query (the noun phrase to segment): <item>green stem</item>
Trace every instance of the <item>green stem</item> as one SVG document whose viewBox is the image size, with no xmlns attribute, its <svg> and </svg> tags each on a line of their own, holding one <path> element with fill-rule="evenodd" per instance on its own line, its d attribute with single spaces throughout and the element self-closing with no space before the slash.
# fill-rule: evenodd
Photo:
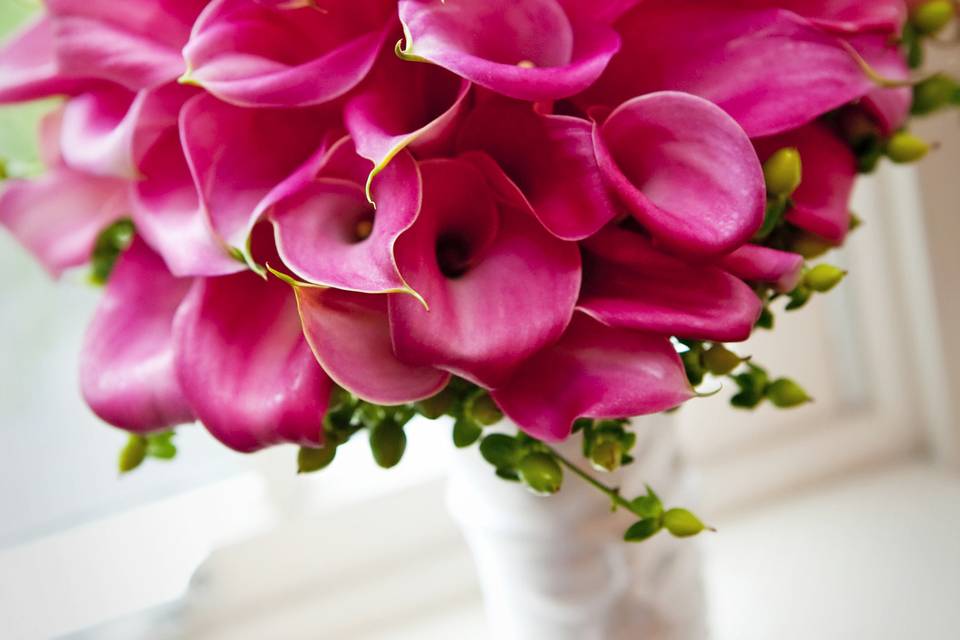
<svg viewBox="0 0 960 640">
<path fill-rule="evenodd" d="M 548 446 L 547 448 L 551 454 L 564 466 L 572 472 L 586 482 L 606 495 L 614 504 L 633 512 L 633 505 L 627 500 L 621 496 L 619 490 L 604 484 L 582 469 L 561 454 L 555 449 Z"/>
</svg>

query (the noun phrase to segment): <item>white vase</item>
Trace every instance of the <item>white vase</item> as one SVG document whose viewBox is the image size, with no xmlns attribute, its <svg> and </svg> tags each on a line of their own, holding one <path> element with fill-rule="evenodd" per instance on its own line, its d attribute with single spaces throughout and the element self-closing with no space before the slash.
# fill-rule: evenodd
<svg viewBox="0 0 960 640">
<path fill-rule="evenodd" d="M 556 496 L 536 497 L 519 484 L 496 478 L 490 465 L 481 458 L 476 446 L 456 453 L 450 471 L 448 504 L 472 551 L 484 598 L 491 638 L 509 640 L 701 640 L 707 637 L 697 541 L 690 539 L 676 540 L 664 532 L 641 544 L 624 543 L 622 534 L 635 519 L 622 510 L 612 514 L 607 497 L 567 471 L 562 489 Z M 645 493 L 644 483 L 649 483 L 668 506 L 693 507 L 691 481 L 679 455 L 674 420 L 663 414 L 635 420 L 631 426 L 638 436 L 634 463 L 613 474 L 596 474 L 604 483 L 620 487 L 627 498 Z M 586 463 L 579 453 L 580 439 L 577 435 L 559 448 L 575 460 Z M 512 425 L 506 424 L 501 429 L 509 433 Z"/>
</svg>

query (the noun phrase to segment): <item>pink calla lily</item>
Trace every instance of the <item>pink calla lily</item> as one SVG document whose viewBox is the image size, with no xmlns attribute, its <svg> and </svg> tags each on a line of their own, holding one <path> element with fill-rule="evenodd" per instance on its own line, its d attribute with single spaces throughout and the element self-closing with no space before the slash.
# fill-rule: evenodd
<svg viewBox="0 0 960 640">
<path fill-rule="evenodd" d="M 49 17 L 43 17 L 22 30 L 0 48 L 0 104 L 27 101 L 57 95 L 66 95 L 73 94 L 90 86 L 92 82 L 79 78 L 66 77 L 62 74 L 56 55 L 56 45 L 55 28 Z"/>
<path fill-rule="evenodd" d="M 190 288 L 191 280 L 176 278 L 169 273 L 162 261 L 141 239 L 135 239 L 132 244 L 118 259 L 94 318 L 87 331 L 81 362 L 80 382 L 84 398 L 93 411 L 104 421 L 126 430 L 144 433 L 163 429 L 194 420 L 193 413 L 183 394 L 175 372 L 172 334 L 174 314 Z"/>
<path fill-rule="evenodd" d="M 675 0 L 649 0 L 640 4 L 616 24 L 625 44 L 595 85 L 575 100 L 583 106 L 602 105 L 612 107 L 635 96 L 659 90 L 675 90 L 693 93 L 717 104 L 735 118 L 751 137 L 770 135 L 793 129 L 872 91 L 876 87 L 854 58 L 845 42 L 794 13 L 781 10 L 742 10 Z M 677 25 L 683 25 L 682 36 L 677 36 Z"/>
<path fill-rule="evenodd" d="M 661 92 L 636 98 L 620 106 L 596 130 L 595 143 L 600 166 L 612 188 L 617 192 L 635 218 L 662 244 L 678 252 L 699 255 L 716 255 L 731 251 L 751 237 L 762 223 L 765 203 L 765 189 L 761 166 L 747 136 L 732 118 L 706 100 L 688 94 Z"/>
<path fill-rule="evenodd" d="M 248 452 L 281 443 L 317 446 L 324 442 L 322 423 L 333 384 L 317 363 L 302 333 L 294 294 L 288 285 L 275 278 L 266 280 L 248 272 L 231 276 L 197 280 L 178 311 L 174 325 L 175 362 L 179 382 L 197 417 L 215 437 L 229 447 L 242 452 Z"/>
<path fill-rule="evenodd" d="M 726 271 L 746 281 L 770 283 L 775 285 L 777 290 L 782 293 L 790 292 L 800 283 L 804 262 L 803 256 L 797 254 L 752 244 L 747 244 L 720 260 L 720 264 Z"/>
<path fill-rule="evenodd" d="M 363 185 L 371 165 L 357 156 L 349 139 L 345 139 L 334 147 L 317 171 L 317 177 L 273 203 L 269 216 L 275 227 L 278 250 L 283 261 L 295 275 L 313 284 L 369 293 L 410 291 L 398 269 L 394 253 L 394 246 L 399 236 L 413 224 L 420 209 L 421 201 L 420 177 L 416 162 L 403 150 L 372 182 L 372 194 L 376 203 L 376 209 L 366 200 Z"/>
<path fill-rule="evenodd" d="M 764 160 L 780 148 L 793 147 L 798 148 L 803 165 L 803 180 L 791 199 L 793 204 L 787 214 L 786 220 L 835 244 L 841 244 L 848 233 L 850 222 L 849 202 L 857 172 L 856 160 L 848 146 L 822 124 L 813 124 L 787 134 L 755 141 L 759 156 Z"/>
<path fill-rule="evenodd" d="M 425 299 L 429 309 L 409 295 L 390 295 L 390 323 L 397 356 L 407 363 L 441 368 L 487 386 L 496 386 L 525 358 L 559 337 L 570 320 L 580 283 L 580 259 L 576 245 L 558 240 L 548 233 L 531 214 L 498 202 L 481 170 L 465 159 L 424 161 L 421 165 L 423 180 L 423 207 L 416 223 L 401 236 L 396 246 L 397 262 L 405 279 Z"/>
<path fill-rule="evenodd" d="M 212 0 L 198 19 L 189 42 L 183 52 L 189 66 L 185 81 L 199 85 L 223 100 L 242 106 L 261 107 L 297 107 L 315 105 L 338 98 L 358 84 L 372 67 L 387 34 L 394 26 L 390 16 L 393 3 L 388 0 L 324 0 L 316 2 L 292 2 L 288 0 Z"/>
<path fill-rule="evenodd" d="M 440 391 L 450 379 L 450 374 L 432 367 L 409 365 L 396 357 L 393 351 L 388 317 L 386 296 L 360 294 L 330 289 L 311 287 L 297 287 L 296 292 L 305 335 L 317 359 L 326 371 L 339 385 L 367 401 L 388 405 L 403 404 L 429 397 Z"/>
<path fill-rule="evenodd" d="M 659 252 L 642 235 L 611 227 L 586 242 L 588 250 L 584 266 L 584 284 L 577 308 L 607 325 L 678 337 L 733 342 L 748 338 L 761 311 L 761 302 L 752 289 L 737 278 L 716 267 L 689 264 Z"/>
<path fill-rule="evenodd" d="M 585 89 L 598 77 L 620 45 L 620 38 L 609 26 L 589 20 L 580 15 L 573 21 L 557 0 L 488 0 L 484 2 L 454 3 L 441 0 L 399 0 L 399 14 L 405 30 L 404 57 L 430 61 L 482 86 L 504 95 L 525 100 L 543 100 L 567 97 Z"/>
<path fill-rule="evenodd" d="M 507 416 L 529 435 L 552 442 L 564 440 L 570 435 L 573 422 L 580 417 L 611 418 L 651 414 L 675 407 L 694 396 L 679 357 L 668 338 L 604 325 L 578 312 L 560 341 L 529 358 L 492 396 Z"/>
<path fill-rule="evenodd" d="M 609 195 L 594 152 L 591 124 L 585 120 L 564 116 L 540 115 L 522 103 L 490 101 L 474 110 L 463 125 L 458 142 L 460 150 L 480 150 L 492 157 L 518 188 L 522 204 L 533 212 L 544 226 L 557 237 L 567 240 L 580 240 L 598 231 L 618 213 Z"/>
</svg>

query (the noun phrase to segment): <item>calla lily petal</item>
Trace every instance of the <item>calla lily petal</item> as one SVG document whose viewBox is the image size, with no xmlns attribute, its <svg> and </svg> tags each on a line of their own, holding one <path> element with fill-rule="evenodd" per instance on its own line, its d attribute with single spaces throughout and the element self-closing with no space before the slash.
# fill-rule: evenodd
<svg viewBox="0 0 960 640">
<path fill-rule="evenodd" d="M 71 75 L 89 75 L 121 84 L 132 90 L 155 87 L 170 82 L 183 73 L 185 66 L 180 50 L 188 39 L 190 27 L 207 0 L 129 0 L 121 3 L 109 0 L 46 0 L 56 31 L 57 56 L 64 73 Z"/>
<path fill-rule="evenodd" d="M 724 4 L 735 9 L 785 9 L 804 17 L 817 26 L 840 33 L 852 33 L 877 32 L 888 35 L 900 33 L 907 16 L 906 3 L 902 0 L 872 0 L 865 2 L 861 0 L 731 0 Z M 725 3 L 711 2 L 715 7 Z"/>
<path fill-rule="evenodd" d="M 464 123 L 458 143 L 460 150 L 481 150 L 493 158 L 522 193 L 526 204 L 549 231 L 563 240 L 579 240 L 594 234 L 618 213 L 608 194 L 594 151 L 591 123 L 581 119 L 563 116 L 542 116 L 520 103 L 491 101 L 475 109 Z"/>
<path fill-rule="evenodd" d="M 399 11 L 407 39 L 402 56 L 433 62 L 475 83 L 507 96 L 525 100 L 542 100 L 566 97 L 583 90 L 596 80 L 621 44 L 616 32 L 606 25 L 580 19 L 572 22 L 557 0 L 488 0 L 484 2 L 448 3 L 441 0 L 399 0 Z"/>
<path fill-rule="evenodd" d="M 839 37 L 822 30 L 796 14 L 780 10 L 752 11 L 710 6 L 701 3 L 672 0 L 651 0 L 643 2 L 616 24 L 624 39 L 624 46 L 595 85 L 576 101 L 583 106 L 602 105 L 612 107 L 629 98 L 659 90 L 676 90 L 692 93 L 714 102 L 735 118 L 751 137 L 766 136 L 796 128 L 873 90 L 874 86 Z M 677 37 L 677 25 L 682 25 L 683 37 Z"/>
<path fill-rule="evenodd" d="M 235 273 L 246 269 L 244 263 L 231 256 L 226 245 L 218 239 L 209 223 L 182 150 L 178 131 L 175 125 L 161 135 L 144 154 L 137 167 L 143 178 L 130 184 L 132 217 L 139 232 L 155 251 L 161 254 L 171 272 L 179 276 L 217 276 Z"/>
<path fill-rule="evenodd" d="M 433 367 L 409 365 L 395 357 L 392 346 L 387 311 L 387 300 L 385 296 L 359 294 L 331 289 L 308 287 L 295 287 L 305 334 L 314 354 L 327 373 L 341 386 L 367 401 L 387 405 L 403 404 L 432 396 L 443 388 L 450 378 L 449 374 Z"/>
<path fill-rule="evenodd" d="M 487 386 L 496 386 L 525 358 L 558 338 L 570 320 L 580 283 L 580 258 L 576 245 L 555 239 L 527 212 L 498 205 L 481 171 L 465 160 L 429 160 L 420 164 L 423 177 L 423 208 L 417 221 L 396 243 L 397 262 L 406 281 L 425 298 L 429 311 L 410 295 L 391 295 L 389 307 L 393 340 L 398 358 L 413 364 L 439 367 Z"/>
<path fill-rule="evenodd" d="M 879 125 L 882 134 L 889 136 L 902 127 L 909 116 L 913 100 L 913 93 L 909 86 L 891 88 L 877 88 L 869 92 L 862 101 L 863 106 Z M 887 80 L 898 81 L 908 81 L 910 77 L 910 70 L 896 43 L 892 43 L 889 38 L 879 35 L 866 35 L 850 39 L 851 44 L 876 73 Z"/>
<path fill-rule="evenodd" d="M 251 452 L 274 444 L 289 443 L 316 447 L 324 442 L 322 421 L 327 409 L 332 383 L 317 363 L 302 333 L 294 294 L 288 285 L 274 278 L 265 281 L 253 273 L 247 272 L 231 276 L 198 280 L 179 309 L 174 323 L 175 361 L 179 382 L 198 418 L 215 437 L 229 447 L 242 452 Z"/>
<path fill-rule="evenodd" d="M 812 124 L 787 134 L 755 141 L 759 156 L 764 160 L 781 148 L 794 147 L 798 149 L 803 163 L 803 180 L 792 198 L 793 205 L 785 217 L 789 222 L 832 243 L 841 244 L 848 233 L 850 221 L 849 203 L 857 171 L 856 160 L 848 146 L 822 124 Z"/>
<path fill-rule="evenodd" d="M 365 197 L 362 184 L 341 179 L 321 177 L 276 203 L 269 214 L 276 231 L 277 245 L 283 262 L 297 275 L 311 283 L 353 291 L 376 293 L 409 290 L 400 274 L 394 256 L 394 247 L 398 237 L 412 225 L 420 209 L 420 178 L 416 163 L 408 152 L 401 152 L 374 180 L 372 190 L 377 206 L 375 211 Z"/>
<path fill-rule="evenodd" d="M 617 108 L 597 130 L 596 148 L 600 166 L 609 182 L 639 222 L 660 242 L 678 252 L 702 255 L 715 255 L 731 251 L 751 237 L 762 223 L 765 203 L 765 189 L 762 170 L 749 139 L 735 121 L 713 104 L 692 95 L 672 92 L 662 92 L 633 99 Z"/>
<path fill-rule="evenodd" d="M 223 100 L 242 106 L 271 107 L 291 107 L 316 105 L 339 97 L 357 85 L 371 68 L 392 24 L 389 20 L 392 3 L 385 0 L 325 0 L 322 5 L 284 0 L 212 0 L 199 18 L 184 52 L 190 68 L 185 81 L 200 85 Z"/>
<path fill-rule="evenodd" d="M 382 169 L 399 151 L 408 146 L 428 155 L 449 145 L 449 134 L 467 105 L 470 83 L 435 65 L 413 64 L 398 59 L 393 51 L 384 51 L 369 76 L 361 87 L 346 102 L 344 108 L 344 122 L 355 143 L 358 154 L 374 163 L 376 172 Z"/>
<path fill-rule="evenodd" d="M 560 341 L 529 358 L 504 385 L 492 392 L 493 398 L 509 418 L 531 436 L 549 441 L 561 441 L 570 435 L 573 422 L 580 417 L 613 418 L 650 414 L 676 407 L 694 395 L 686 377 L 682 363 L 668 338 L 604 325 L 582 314 L 577 314 Z"/>
<path fill-rule="evenodd" d="M 746 281 L 773 283 L 778 291 L 784 293 L 792 291 L 801 281 L 804 259 L 801 255 L 752 244 L 746 244 L 721 260 L 720 264 L 726 271 Z"/>
<path fill-rule="evenodd" d="M 56 278 L 67 268 L 82 265 L 89 261 L 95 241 L 102 230 L 114 221 L 128 214 L 127 184 L 121 180 L 90 175 L 61 166 L 50 169 L 43 175 L 33 180 L 9 180 L 0 193 L 0 221 L 46 268 Z"/>
<path fill-rule="evenodd" d="M 603 323 L 612 326 L 686 338 L 733 342 L 748 339 L 763 306 L 753 290 L 739 279 L 718 268 L 704 265 L 692 265 L 657 251 L 646 238 L 638 234 L 612 227 L 590 239 L 586 246 L 597 249 L 585 257 L 583 290 L 577 308 Z"/>
<path fill-rule="evenodd" d="M 176 278 L 169 273 L 159 256 L 150 250 L 142 240 L 134 239 L 133 243 L 118 259 L 85 339 L 80 372 L 81 389 L 86 402 L 98 416 L 112 425 L 135 432 L 151 432 L 194 420 L 193 413 L 182 392 L 174 370 L 172 331 L 174 315 L 190 287 L 191 280 Z"/>
<path fill-rule="evenodd" d="M 180 127 L 184 150 L 205 211 L 214 230 L 228 245 L 245 253 L 250 231 L 264 212 L 263 199 L 302 165 L 315 157 L 332 123 L 326 111 L 302 110 L 241 109 L 219 101 L 209 95 L 201 95 L 187 102 L 180 114 Z"/>
<path fill-rule="evenodd" d="M 79 78 L 68 77 L 62 74 L 56 56 L 55 46 L 56 42 L 54 25 L 48 17 L 44 17 L 28 26 L 14 36 L 0 48 L 0 104 L 27 101 L 57 95 L 70 95 L 88 86 L 92 82 Z"/>
</svg>

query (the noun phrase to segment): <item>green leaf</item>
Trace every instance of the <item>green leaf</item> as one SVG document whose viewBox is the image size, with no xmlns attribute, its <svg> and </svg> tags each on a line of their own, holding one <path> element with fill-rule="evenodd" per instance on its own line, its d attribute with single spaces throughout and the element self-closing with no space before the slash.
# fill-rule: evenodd
<svg viewBox="0 0 960 640">
<path fill-rule="evenodd" d="M 624 540 L 628 542 L 641 542 L 646 540 L 657 534 L 663 528 L 659 518 L 645 518 L 638 521 L 628 528 L 624 535 Z"/>
<path fill-rule="evenodd" d="M 503 413 L 493 400 L 489 393 L 483 390 L 479 390 L 468 397 L 464 405 L 464 415 L 478 425 L 483 426 L 490 426 L 500 422 L 503 418 Z"/>
<path fill-rule="evenodd" d="M 452 435 L 454 444 L 458 448 L 465 448 L 470 446 L 476 442 L 482 435 L 482 428 L 471 420 L 465 417 L 461 417 L 455 421 Z"/>
<path fill-rule="evenodd" d="M 522 452 L 519 444 L 515 438 L 505 434 L 495 433 L 484 437 L 480 444 L 480 452 L 484 459 L 495 467 L 509 469 L 516 467 Z"/>
<path fill-rule="evenodd" d="M 121 449 L 118 460 L 118 468 L 121 473 L 128 473 L 141 465 L 147 456 L 148 441 L 145 437 L 131 433 L 125 446 Z"/>
<path fill-rule="evenodd" d="M 300 447 L 297 458 L 298 473 L 312 473 L 323 469 L 330 465 L 335 458 L 337 447 L 331 443 L 322 447 L 316 448 Z"/>
<path fill-rule="evenodd" d="M 377 464 L 383 468 L 391 468 L 400 462 L 405 451 L 407 439 L 403 428 L 392 420 L 386 419 L 370 429 L 369 441 L 373 456 Z"/>
</svg>

